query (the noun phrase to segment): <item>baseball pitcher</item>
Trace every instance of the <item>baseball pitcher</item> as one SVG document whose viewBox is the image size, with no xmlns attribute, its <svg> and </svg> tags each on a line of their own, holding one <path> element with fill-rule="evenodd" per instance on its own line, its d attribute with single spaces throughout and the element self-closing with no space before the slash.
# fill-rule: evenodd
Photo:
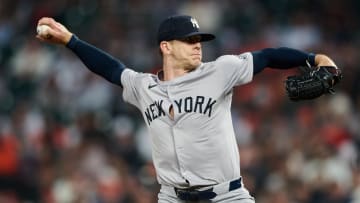
<svg viewBox="0 0 360 203">
<path fill-rule="evenodd" d="M 150 134 L 151 138 L 153 162 L 157 173 L 157 179 L 161 187 L 158 197 L 158 203 L 169 202 L 173 203 L 188 202 L 226 202 L 253 203 L 254 199 L 245 188 L 240 171 L 239 154 L 231 119 L 231 105 L 233 88 L 237 86 L 251 82 L 254 76 L 262 71 L 266 67 L 281 69 L 304 66 L 310 66 L 311 71 L 306 76 L 291 76 L 286 83 L 286 90 L 292 100 L 298 100 L 314 98 L 326 93 L 331 93 L 335 84 L 340 80 L 341 76 L 335 64 L 328 56 L 321 54 L 312 54 L 289 48 L 268 48 L 261 50 L 233 55 L 224 55 L 211 62 L 202 62 L 202 48 L 201 43 L 215 39 L 214 35 L 201 32 L 199 24 L 193 17 L 184 15 L 177 15 L 166 18 L 159 26 L 157 38 L 162 57 L 163 65 L 162 70 L 157 74 L 141 73 L 129 68 L 119 61 L 103 51 L 83 41 L 54 19 L 45 17 L 39 20 L 38 26 L 47 26 L 46 33 L 39 32 L 37 37 L 42 41 L 64 45 L 76 54 L 86 67 L 95 73 L 100 75 L 109 81 L 122 87 L 124 100 L 138 108 L 141 112 Z M 336 69 L 335 73 L 328 69 Z"/>
</svg>

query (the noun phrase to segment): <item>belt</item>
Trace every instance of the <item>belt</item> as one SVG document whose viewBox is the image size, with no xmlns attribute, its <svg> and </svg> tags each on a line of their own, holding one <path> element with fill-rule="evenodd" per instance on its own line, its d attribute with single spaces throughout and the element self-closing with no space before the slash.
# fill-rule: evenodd
<svg viewBox="0 0 360 203">
<path fill-rule="evenodd" d="M 189 188 L 191 189 L 184 189 L 174 188 L 176 194 L 179 199 L 186 201 L 192 201 L 209 200 L 215 198 L 218 194 L 222 194 L 242 187 L 241 176 L 240 178 L 232 181 L 216 185 L 208 189 L 200 191 L 195 189 Z"/>
</svg>

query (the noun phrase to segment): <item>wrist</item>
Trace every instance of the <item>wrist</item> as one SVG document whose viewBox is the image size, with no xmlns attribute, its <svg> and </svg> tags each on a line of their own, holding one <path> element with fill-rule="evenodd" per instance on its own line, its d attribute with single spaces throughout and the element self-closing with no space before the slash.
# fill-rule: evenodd
<svg viewBox="0 0 360 203">
<path fill-rule="evenodd" d="M 72 34 L 66 43 L 65 46 L 71 49 L 74 49 L 79 39 L 78 38 L 76 35 Z"/>
<path fill-rule="evenodd" d="M 337 67 L 335 63 L 327 56 L 322 54 L 316 54 L 315 59 L 315 65 L 318 66 L 330 66 Z"/>
<path fill-rule="evenodd" d="M 72 33 L 67 33 L 69 34 L 66 34 L 63 40 L 63 42 L 65 45 L 69 43 L 73 35 Z"/>
</svg>

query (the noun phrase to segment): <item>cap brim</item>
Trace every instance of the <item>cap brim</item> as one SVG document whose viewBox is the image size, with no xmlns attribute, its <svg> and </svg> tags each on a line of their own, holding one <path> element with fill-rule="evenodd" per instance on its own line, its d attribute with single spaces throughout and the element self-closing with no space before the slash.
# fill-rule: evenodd
<svg viewBox="0 0 360 203">
<path fill-rule="evenodd" d="M 184 36 L 181 37 L 184 38 L 194 36 L 201 36 L 201 40 L 199 41 L 203 42 L 206 41 L 210 41 L 216 38 L 216 36 L 212 34 L 200 32 L 193 32 L 188 34 Z"/>
</svg>

